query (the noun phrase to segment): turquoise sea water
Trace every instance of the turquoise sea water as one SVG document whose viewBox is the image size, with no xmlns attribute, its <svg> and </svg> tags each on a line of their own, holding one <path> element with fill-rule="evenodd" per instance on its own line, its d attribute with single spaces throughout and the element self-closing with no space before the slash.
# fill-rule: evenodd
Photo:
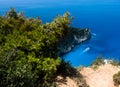
<svg viewBox="0 0 120 87">
<path fill-rule="evenodd" d="M 43 21 L 43 23 L 48 22 L 49 22 L 58 14 L 62 14 L 67 11 L 68 11 L 76 18 L 71 22 L 74 22 L 70 25 L 77 27 L 84 28 L 84 27 L 88 27 L 90 28 L 93 35 L 92 39 L 86 42 L 76 46 L 73 50 L 63 56 L 65 59 L 70 61 L 72 65 L 76 66 L 83 65 L 87 66 L 99 55 L 103 55 L 104 57 L 108 57 L 120 60 L 120 0 L 59 0 L 61 1 L 55 0 L 0 0 L 0 15 L 2 15 L 11 7 L 15 7 L 18 12 L 20 11 L 24 11 L 25 15 L 28 17 L 33 17 L 40 16 L 40 17 Z"/>
</svg>

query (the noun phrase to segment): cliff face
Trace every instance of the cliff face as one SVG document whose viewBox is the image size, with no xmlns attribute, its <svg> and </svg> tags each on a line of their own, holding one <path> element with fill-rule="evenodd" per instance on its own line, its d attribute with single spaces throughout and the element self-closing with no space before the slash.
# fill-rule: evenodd
<svg viewBox="0 0 120 87">
<path fill-rule="evenodd" d="M 63 54 L 70 51 L 74 46 L 80 43 L 82 43 L 82 42 L 87 40 L 91 38 L 91 34 L 89 29 L 85 28 L 87 29 L 72 28 L 71 28 L 69 32 L 67 33 L 66 37 L 63 37 L 65 38 L 60 41 L 60 46 L 59 44 L 60 48 L 60 53 Z"/>
</svg>

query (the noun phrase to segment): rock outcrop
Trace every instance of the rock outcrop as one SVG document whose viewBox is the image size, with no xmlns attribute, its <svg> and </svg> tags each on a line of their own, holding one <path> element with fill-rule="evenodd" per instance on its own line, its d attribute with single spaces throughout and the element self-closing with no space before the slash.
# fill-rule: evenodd
<svg viewBox="0 0 120 87">
<path fill-rule="evenodd" d="M 67 33 L 66 37 L 63 38 L 60 42 L 60 53 L 63 54 L 67 52 L 71 51 L 71 50 L 74 46 L 83 42 L 91 38 L 91 34 L 89 29 L 87 28 L 83 29 L 75 28 L 71 28 L 69 32 Z"/>
</svg>

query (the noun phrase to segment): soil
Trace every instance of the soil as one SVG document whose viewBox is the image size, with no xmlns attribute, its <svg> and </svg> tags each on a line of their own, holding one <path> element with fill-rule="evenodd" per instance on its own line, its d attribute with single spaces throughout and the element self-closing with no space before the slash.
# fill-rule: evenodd
<svg viewBox="0 0 120 87">
<path fill-rule="evenodd" d="M 83 76 L 87 83 L 90 87 L 115 87 L 114 84 L 113 79 L 113 75 L 119 71 L 120 71 L 120 68 L 116 66 L 114 66 L 110 64 L 107 64 L 99 66 L 95 71 L 93 68 L 88 67 L 84 67 L 80 72 Z M 64 78 L 60 76 L 58 76 L 56 82 L 57 86 L 60 87 L 78 87 L 77 83 L 72 79 L 68 77 L 66 78 Z"/>
</svg>

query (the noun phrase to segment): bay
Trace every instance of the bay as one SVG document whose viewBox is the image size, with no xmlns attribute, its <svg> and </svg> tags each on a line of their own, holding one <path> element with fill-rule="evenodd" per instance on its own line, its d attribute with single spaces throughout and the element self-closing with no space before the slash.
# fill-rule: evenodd
<svg viewBox="0 0 120 87">
<path fill-rule="evenodd" d="M 80 28 L 86 28 L 86 27 L 90 28 L 92 35 L 93 33 L 92 39 L 76 46 L 69 52 L 67 53 L 63 56 L 62 57 L 69 61 L 70 61 L 73 66 L 77 66 L 81 65 L 88 66 L 95 60 L 98 55 L 102 55 L 103 57 L 112 58 L 118 60 L 120 60 L 120 1 L 118 0 L 59 0 L 61 1 L 55 0 L 0 0 L 0 15 L 2 15 L 6 12 L 12 7 L 16 9 L 18 12 L 23 11 L 24 11 L 26 17 L 33 17 L 40 16 L 40 17 L 43 21 L 43 23 L 50 22 L 58 14 L 62 14 L 66 12 L 66 11 L 70 12 L 72 16 L 74 16 L 75 19 L 72 22 L 71 26 L 74 26 Z"/>
</svg>

